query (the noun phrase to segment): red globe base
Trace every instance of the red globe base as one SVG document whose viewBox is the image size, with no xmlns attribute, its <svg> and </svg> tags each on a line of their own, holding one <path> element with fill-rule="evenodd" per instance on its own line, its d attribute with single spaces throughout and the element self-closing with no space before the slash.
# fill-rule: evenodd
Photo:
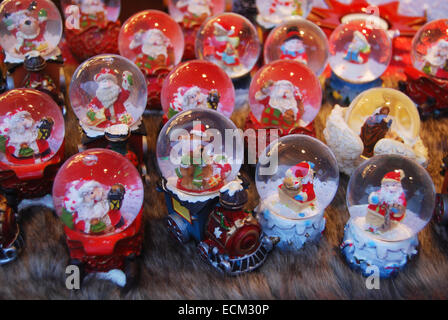
<svg viewBox="0 0 448 320">
<path fill-rule="evenodd" d="M 71 29 L 66 29 L 65 32 L 66 39 L 72 53 L 81 61 L 83 61 L 98 54 L 107 53 L 118 54 L 118 37 L 121 27 L 121 23 L 118 21 L 113 22 L 109 21 L 105 27 L 95 26 L 90 27 L 87 29 L 82 31 Z"/>
</svg>

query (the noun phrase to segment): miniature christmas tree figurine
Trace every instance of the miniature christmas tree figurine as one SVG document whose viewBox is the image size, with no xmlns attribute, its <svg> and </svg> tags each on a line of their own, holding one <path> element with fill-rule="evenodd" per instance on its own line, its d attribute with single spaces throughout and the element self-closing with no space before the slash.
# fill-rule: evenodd
<svg viewBox="0 0 448 320">
<path fill-rule="evenodd" d="M 112 232 L 122 227 L 126 223 L 120 211 L 121 205 L 126 191 L 123 185 L 119 184 L 113 185 L 109 190 L 99 182 L 94 180 L 82 180 L 73 182 L 64 200 L 63 212 L 61 218 L 65 225 L 71 229 L 90 234 L 99 234 Z"/>
<path fill-rule="evenodd" d="M 356 30 L 353 35 L 351 43 L 349 44 L 347 53 L 344 59 L 350 62 L 355 63 L 362 64 L 368 62 L 368 55 L 371 51 L 371 47 L 365 35 L 360 32 L 361 31 Z"/>
<path fill-rule="evenodd" d="M 293 128 L 300 119 L 303 114 L 303 104 L 301 100 L 303 98 L 300 90 L 289 81 L 287 80 L 282 80 L 276 81 L 268 80 L 258 92 L 256 92 L 255 97 L 265 107 L 261 116 L 261 123 L 267 127 L 277 127 L 283 130 L 288 131 Z"/>
<path fill-rule="evenodd" d="M 173 47 L 168 37 L 166 37 L 162 31 L 158 29 L 151 29 L 147 30 L 139 30 L 134 36 L 134 38 L 130 44 L 130 49 L 138 51 L 135 63 L 138 67 L 142 69 L 147 76 L 155 74 L 159 68 L 164 69 L 170 68 L 174 62 L 174 52 Z"/>
<path fill-rule="evenodd" d="M 313 201 L 316 199 L 313 182 L 314 176 L 314 163 L 303 161 L 287 170 L 283 182 L 278 189 L 280 201 L 298 213 L 302 212 L 305 208 L 314 206 Z"/>
<path fill-rule="evenodd" d="M 433 46 L 429 48 L 427 53 L 424 57 L 425 63 L 422 71 L 429 75 L 444 79 L 448 79 L 448 41 L 443 38 L 436 42 Z"/>
<path fill-rule="evenodd" d="M 52 118 L 42 118 L 37 124 L 29 112 L 19 108 L 14 111 L 7 113 L 0 127 L 0 151 L 4 153 L 7 159 L 12 163 L 32 163 L 39 162 L 51 153 L 50 147 L 47 140 L 50 136 L 54 122 Z"/>
<path fill-rule="evenodd" d="M 269 251 L 273 248 L 273 244 L 271 240 L 263 236 L 260 224 L 251 212 L 243 209 L 248 200 L 246 188 L 249 187 L 238 178 L 220 189 L 219 200 L 219 205 L 210 215 L 206 229 L 206 239 L 200 243 L 198 247 L 201 256 L 219 270 L 232 275 L 237 275 L 254 270 L 263 264 Z"/>
<path fill-rule="evenodd" d="M 280 59 L 290 59 L 295 60 L 307 65 L 308 59 L 305 46 L 303 42 L 303 39 L 297 27 L 293 26 L 288 29 L 287 34 L 287 38 L 284 42 L 280 47 L 281 51 Z"/>
<path fill-rule="evenodd" d="M 101 127 L 104 128 L 117 123 L 130 124 L 134 122 L 133 118 L 127 111 L 125 104 L 130 95 L 130 91 L 133 85 L 133 78 L 131 73 L 127 71 L 123 71 L 121 87 L 117 84 L 117 76 L 116 71 L 108 68 L 104 68 L 94 76 L 94 80 L 98 85 L 96 92 L 96 96 L 92 99 L 88 106 L 88 110 L 86 115 L 89 121 L 91 126 Z"/>
<path fill-rule="evenodd" d="M 231 168 L 229 164 L 227 164 L 223 155 L 213 155 L 210 142 L 212 138 L 207 135 L 204 124 L 196 124 L 185 139 L 184 143 L 190 144 L 190 152 L 181 156 L 181 165 L 175 171 L 178 177 L 178 188 L 182 190 L 196 192 L 210 191 L 218 189 L 221 187 Z"/>
<path fill-rule="evenodd" d="M 376 232 L 385 232 L 396 226 L 397 223 L 405 218 L 406 206 L 406 197 L 400 181 L 404 178 L 404 174 L 403 170 L 397 170 L 386 173 L 381 181 L 381 188 L 378 190 L 371 193 L 368 198 L 369 205 L 367 209 L 366 222 L 369 226 L 369 231 Z"/>
</svg>

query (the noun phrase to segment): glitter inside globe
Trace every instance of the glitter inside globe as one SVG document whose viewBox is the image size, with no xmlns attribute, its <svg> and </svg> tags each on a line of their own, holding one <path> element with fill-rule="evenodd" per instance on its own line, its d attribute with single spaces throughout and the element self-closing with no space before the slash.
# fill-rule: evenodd
<svg viewBox="0 0 448 320">
<path fill-rule="evenodd" d="M 192 60 L 179 65 L 167 76 L 164 82 L 161 94 L 162 107 L 168 118 L 169 118 L 182 111 L 195 108 L 211 108 L 228 117 L 232 114 L 235 102 L 235 94 L 233 84 L 231 80 L 225 72 L 215 64 L 204 60 Z"/>
<path fill-rule="evenodd" d="M 79 13 L 79 28 L 84 29 L 94 25 L 101 25 L 109 21 L 117 21 L 120 13 L 121 5 L 121 0 L 61 0 L 61 5 L 66 21 L 76 22 L 70 18 L 76 19 Z"/>
<path fill-rule="evenodd" d="M 413 101 L 405 94 L 397 90 L 389 88 L 374 88 L 363 92 L 354 99 L 347 110 L 345 119 L 347 124 L 355 133 L 360 134 L 363 124 L 373 115 L 382 113 L 384 118 L 388 123 L 390 120 L 390 131 L 395 133 L 398 137 L 402 139 L 404 143 L 411 146 L 415 144 L 420 134 L 420 117 Z M 383 111 L 387 109 L 387 113 Z"/>
<path fill-rule="evenodd" d="M 314 120 L 320 109 L 322 100 L 322 93 L 320 83 L 317 77 L 308 67 L 301 63 L 291 60 L 278 60 L 262 67 L 255 75 L 252 80 L 249 91 L 249 102 L 251 111 L 258 121 L 267 127 L 288 129 L 297 126 L 305 127 Z"/>
<path fill-rule="evenodd" d="M 110 126 L 118 124 L 124 124 L 131 127 L 138 123 L 146 107 L 147 95 L 146 81 L 142 73 L 136 65 L 127 59 L 117 55 L 105 54 L 93 57 L 81 64 L 74 73 L 71 82 L 69 92 L 70 102 L 75 113 L 78 118 L 83 129 L 91 136 L 100 135 Z M 113 108 L 108 108 L 104 107 L 112 103 L 113 101 Z"/>
<path fill-rule="evenodd" d="M 2 107 L 0 113 L 0 162 L 8 167 L 21 166 L 28 166 L 50 160 L 60 149 L 64 140 L 64 120 L 61 111 L 59 107 L 50 96 L 37 90 L 29 89 L 14 89 L 5 93 L 0 96 L 0 104 Z"/>
<path fill-rule="evenodd" d="M 336 159 L 330 149 L 320 141 L 307 135 L 295 134 L 282 137 L 272 143 L 264 150 L 259 159 L 256 170 L 256 186 L 262 202 L 262 206 L 267 207 L 279 215 L 289 219 L 301 219 L 308 218 L 321 213 L 330 204 L 336 193 L 339 181 L 339 172 Z"/>
<path fill-rule="evenodd" d="M 296 19 L 301 17 L 306 19 L 311 9 L 313 0 L 285 0 L 281 1 L 275 0 L 256 0 L 256 6 L 258 10 L 258 14 L 256 19 L 258 24 L 259 24 L 266 29 L 270 29 L 290 20 Z"/>
<path fill-rule="evenodd" d="M 352 224 L 369 235 L 384 241 L 400 241 L 408 239 L 418 233 L 428 223 L 432 216 L 435 202 L 435 188 L 430 176 L 425 169 L 409 158 L 397 155 L 379 155 L 371 158 L 360 165 L 351 176 L 347 191 L 347 206 L 352 220 Z"/>
<path fill-rule="evenodd" d="M 118 43 L 120 54 L 134 62 L 146 75 L 153 75 L 161 69 L 165 69 L 169 70 L 179 63 L 182 57 L 184 48 L 184 37 L 181 29 L 174 19 L 164 12 L 156 10 L 147 10 L 138 13 L 130 17 L 123 25 L 120 31 Z"/>
<path fill-rule="evenodd" d="M 5 0 L 0 5 L 0 14 L 2 18 L 0 25 L 0 44 L 12 61 L 11 62 L 23 61 L 26 55 L 32 51 L 37 51 L 42 57 L 49 57 L 56 54 L 57 47 L 62 35 L 62 20 L 59 11 L 53 2 L 48 0 L 35 1 L 31 0 L 15 1 L 17 0 Z"/>
<path fill-rule="evenodd" d="M 242 136 L 233 122 L 218 112 L 210 109 L 197 108 L 184 111 L 171 118 L 162 129 L 157 140 L 157 161 L 160 172 L 166 181 L 166 185 L 170 190 L 188 195 L 210 194 L 218 192 L 220 188 L 235 178 L 239 172 L 244 156 L 243 141 Z"/>
<path fill-rule="evenodd" d="M 208 17 L 224 12 L 225 8 L 225 0 L 168 0 L 168 8 L 170 16 L 177 22 L 186 28 L 192 28 L 196 26 L 200 26 Z"/>
<path fill-rule="evenodd" d="M 447 66 L 448 60 L 448 19 L 442 19 L 429 22 L 420 29 L 414 37 L 412 44 L 411 56 L 414 67 L 422 71 L 430 76 L 442 79 L 448 79 L 448 70 Z"/>
<path fill-rule="evenodd" d="M 198 32 L 195 44 L 196 58 L 210 61 L 215 63 L 223 69 L 232 78 L 237 78 L 245 75 L 251 71 L 258 59 L 260 52 L 260 42 L 255 28 L 248 19 L 240 15 L 233 13 L 222 13 L 206 20 Z"/>
<path fill-rule="evenodd" d="M 295 19 L 295 20 L 284 22 L 269 33 L 264 45 L 264 58 L 265 64 L 281 59 L 286 59 L 293 60 L 306 64 L 317 76 L 322 73 L 326 66 L 328 58 L 328 44 L 327 37 L 319 27 L 310 21 L 303 19 Z"/>
<path fill-rule="evenodd" d="M 380 77 L 388 67 L 392 54 L 392 43 L 385 29 L 370 24 L 367 20 L 360 19 L 358 20 L 351 20 L 338 26 L 332 33 L 329 39 L 329 63 L 332 70 L 336 75 L 346 81 L 354 83 L 364 83 L 373 81 Z"/>
<path fill-rule="evenodd" d="M 118 153 L 105 149 L 88 149 L 69 158 L 59 170 L 56 176 L 53 188 L 53 198 L 55 210 L 66 227 L 78 232 L 91 235 L 100 235 L 118 233 L 130 226 L 140 212 L 143 204 L 144 193 L 143 184 L 136 168 L 131 162 Z"/>
</svg>

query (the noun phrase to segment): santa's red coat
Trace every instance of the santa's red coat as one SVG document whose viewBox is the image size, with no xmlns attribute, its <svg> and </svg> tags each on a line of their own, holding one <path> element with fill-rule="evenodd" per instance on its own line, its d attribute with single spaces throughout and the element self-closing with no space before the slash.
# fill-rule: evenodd
<svg viewBox="0 0 448 320">
<path fill-rule="evenodd" d="M 120 221 L 122 216 L 120 210 L 111 210 L 107 213 L 111 223 L 111 225 L 115 227 Z M 83 220 L 76 222 L 78 215 L 76 211 L 73 215 L 74 226 L 75 230 L 82 231 L 80 232 L 85 232 L 85 221 Z"/>
<path fill-rule="evenodd" d="M 390 205 L 383 201 L 378 204 L 374 205 L 375 204 L 370 204 L 368 205 L 368 209 L 372 211 L 382 215 L 383 217 L 386 213 L 386 208 L 391 206 Z M 407 204 L 404 192 L 403 191 L 400 195 L 396 204 L 401 206 L 406 207 Z M 400 216 L 396 217 L 392 211 L 390 216 L 391 220 L 400 221 L 404 218 L 404 214 Z"/>
<path fill-rule="evenodd" d="M 110 122 L 111 117 L 111 113 L 109 109 L 104 107 L 100 100 L 96 97 L 92 99 L 88 106 L 88 110 L 92 110 L 95 112 L 105 109 L 105 114 L 107 121 L 100 123 L 97 127 L 107 127 L 115 123 L 119 123 L 118 119 L 123 115 L 127 113 L 127 111 L 124 104 L 130 95 L 130 91 L 126 90 L 122 88 L 121 91 L 113 105 L 113 107 L 115 114 L 116 122 Z"/>
<path fill-rule="evenodd" d="M 36 162 L 36 158 L 40 158 L 42 154 L 48 153 L 49 147 L 48 141 L 46 140 L 36 140 L 36 143 L 38 147 L 38 150 L 39 154 L 28 158 L 22 158 L 14 156 L 14 151 L 15 153 L 16 149 L 14 146 L 8 145 L 8 141 L 6 144 L 6 150 L 5 155 L 8 161 L 12 163 L 29 164 L 33 164 Z"/>
</svg>

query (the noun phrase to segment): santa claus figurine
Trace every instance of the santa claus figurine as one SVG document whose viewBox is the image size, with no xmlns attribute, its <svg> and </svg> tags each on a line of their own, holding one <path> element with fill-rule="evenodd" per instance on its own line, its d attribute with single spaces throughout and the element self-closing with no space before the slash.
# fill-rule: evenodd
<svg viewBox="0 0 448 320">
<path fill-rule="evenodd" d="M 208 0 L 181 0 L 176 3 L 176 7 L 182 12 L 183 16 L 181 23 L 184 28 L 193 28 L 201 25 L 202 22 L 206 20 L 207 17 L 211 15 L 211 7 Z"/>
<path fill-rule="evenodd" d="M 216 42 L 215 52 L 215 56 L 218 60 L 222 62 L 225 67 L 234 67 L 240 65 L 238 49 L 240 43 L 240 39 L 237 31 L 233 28 L 227 29 L 220 24 L 216 22 L 213 24 L 214 28 L 214 38 Z"/>
<path fill-rule="evenodd" d="M 212 147 L 211 138 L 206 132 L 204 124 L 198 123 L 192 129 L 182 143 L 187 143 L 190 151 L 186 154 L 182 154 L 180 167 L 176 168 L 175 172 L 178 177 L 177 187 L 182 190 L 199 193 L 200 192 L 216 190 L 220 188 L 230 172 L 231 168 L 223 155 L 214 154 Z"/>
<path fill-rule="evenodd" d="M 173 100 L 170 104 L 170 108 L 168 112 L 168 118 L 170 118 L 179 112 L 195 108 L 210 108 L 216 110 L 218 106 L 219 102 L 220 96 L 217 90 L 213 89 L 208 92 L 208 94 L 203 92 L 207 90 L 200 89 L 197 85 L 189 88 L 178 88 L 177 92 L 174 95 Z"/>
<path fill-rule="evenodd" d="M 88 105 L 87 117 L 89 125 L 101 128 L 106 128 L 115 124 L 131 124 L 133 120 L 132 116 L 128 113 L 125 105 L 130 96 L 130 90 L 133 84 L 133 78 L 131 73 L 127 71 L 123 72 L 122 77 L 122 83 L 121 88 L 117 83 L 117 75 L 114 70 L 107 68 L 103 68 L 100 72 L 95 75 L 94 79 L 98 86 L 96 91 L 96 95 Z"/>
<path fill-rule="evenodd" d="M 405 217 L 406 207 L 406 197 L 400 181 L 405 177 L 404 171 L 400 169 L 389 172 L 385 174 L 381 182 L 381 188 L 377 191 L 370 193 L 368 199 L 369 204 L 367 209 L 366 222 L 368 225 L 368 231 L 375 233 L 383 233 L 397 226 L 397 223 L 401 221 Z"/>
<path fill-rule="evenodd" d="M 22 108 L 18 108 L 13 112 L 8 112 L 0 127 L 0 151 L 5 153 L 6 157 L 11 163 L 32 164 L 40 161 L 45 157 L 51 154 L 50 146 L 47 140 L 50 136 L 54 122 L 52 118 L 43 118 L 37 124 L 30 113 Z"/>
<path fill-rule="evenodd" d="M 371 47 L 365 35 L 356 29 L 353 35 L 352 41 L 349 45 L 348 50 L 344 59 L 350 62 L 360 64 L 365 64 L 368 60 L 368 55 L 371 51 Z"/>
<path fill-rule="evenodd" d="M 268 128 L 271 127 L 278 128 L 284 131 L 288 131 L 294 128 L 296 124 L 300 119 L 303 113 L 302 95 L 298 88 L 294 84 L 287 80 L 273 81 L 271 80 L 266 82 L 260 90 L 261 91 L 256 92 L 255 97 L 260 103 L 264 105 L 264 109 L 261 116 L 261 124 Z"/>
<path fill-rule="evenodd" d="M 107 191 L 107 187 L 94 180 L 83 180 L 73 182 L 64 199 L 64 204 L 63 211 L 61 218 L 65 225 L 71 229 L 90 234 L 101 234 L 113 232 L 125 225 L 125 221 L 121 214 L 120 209 L 125 193 L 125 189 L 123 185 L 119 184 L 115 184 Z"/>
<path fill-rule="evenodd" d="M 79 5 L 80 11 L 80 25 L 81 29 L 88 28 L 91 26 L 97 26 L 104 27 L 107 22 L 106 15 L 105 16 L 106 11 L 106 7 L 102 0 L 78 0 L 74 2 Z"/>
<path fill-rule="evenodd" d="M 426 62 L 423 68 L 424 72 L 429 75 L 434 76 L 441 78 L 448 79 L 448 41 L 445 39 L 439 39 L 437 43 L 430 48 L 424 58 Z"/>
<path fill-rule="evenodd" d="M 306 208 L 313 205 L 313 201 L 315 200 L 314 183 L 313 185 L 314 177 L 314 163 L 305 161 L 302 161 L 286 171 L 283 182 L 279 187 L 279 195 L 280 201 L 298 213 L 302 212 Z"/>
<path fill-rule="evenodd" d="M 297 16 L 303 16 L 302 2 L 305 0 L 272 0 L 268 1 L 264 0 L 263 1 L 257 0 L 257 6 L 259 13 L 257 17 L 257 22 L 265 28 L 268 29 L 280 24 L 285 21 L 289 20 Z"/>
<path fill-rule="evenodd" d="M 306 65 L 308 60 L 305 46 L 303 42 L 303 39 L 297 27 L 293 26 L 288 29 L 287 34 L 287 38 L 280 48 L 281 52 L 280 59 L 288 59 L 295 60 L 302 63 Z"/>
<path fill-rule="evenodd" d="M 45 38 L 46 25 L 48 14 L 44 8 L 36 12 L 37 8 L 37 2 L 33 1 L 27 9 L 25 9 L 10 13 L 6 13 L 3 22 L 6 26 L 8 31 L 12 33 L 16 39 L 14 51 L 17 55 L 24 55 L 31 51 L 35 51 L 42 52 L 47 50 L 49 46 Z"/>
<path fill-rule="evenodd" d="M 155 75 L 159 69 L 168 69 L 174 62 L 174 51 L 173 46 L 170 40 L 161 30 L 154 28 L 155 29 L 141 30 L 135 33 L 134 37 L 129 46 L 130 49 L 138 52 L 135 63 L 147 76 Z"/>
</svg>

